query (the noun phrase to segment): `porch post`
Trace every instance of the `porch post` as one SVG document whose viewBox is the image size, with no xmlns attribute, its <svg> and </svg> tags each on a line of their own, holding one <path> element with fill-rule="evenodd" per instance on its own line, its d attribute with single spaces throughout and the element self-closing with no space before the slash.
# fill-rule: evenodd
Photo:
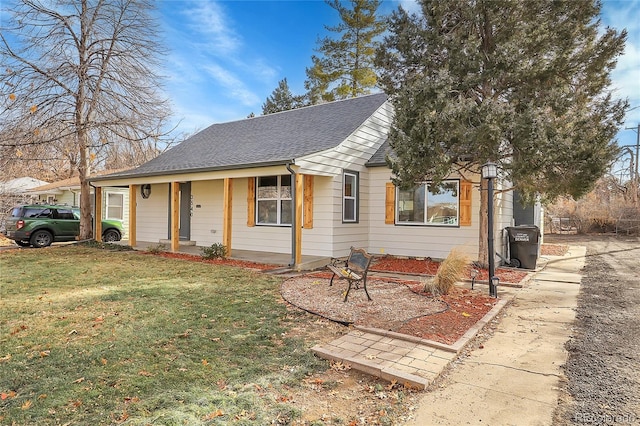
<svg viewBox="0 0 640 426">
<path fill-rule="evenodd" d="M 136 219 L 137 211 L 137 200 L 136 196 L 138 185 L 131 184 L 129 187 L 129 227 L 128 231 L 129 237 L 129 245 L 133 247 L 137 245 L 136 236 L 136 229 L 137 217 Z"/>
<path fill-rule="evenodd" d="M 180 182 L 171 182 L 171 252 L 179 252 L 179 200 Z"/>
<path fill-rule="evenodd" d="M 303 200 L 303 180 L 304 176 L 300 174 L 295 174 L 295 189 L 296 193 L 295 202 L 295 238 L 296 242 L 295 253 L 295 264 L 297 268 L 302 262 L 302 229 L 303 221 L 302 223 Z"/>
<path fill-rule="evenodd" d="M 224 178 L 223 209 L 223 215 L 222 244 L 227 248 L 227 256 L 231 256 L 232 245 L 232 197 L 233 193 L 232 184 L 232 178 Z"/>
<path fill-rule="evenodd" d="M 95 232 L 94 239 L 99 242 L 103 241 L 102 240 L 102 187 L 95 187 L 95 201 L 94 226 Z"/>
</svg>

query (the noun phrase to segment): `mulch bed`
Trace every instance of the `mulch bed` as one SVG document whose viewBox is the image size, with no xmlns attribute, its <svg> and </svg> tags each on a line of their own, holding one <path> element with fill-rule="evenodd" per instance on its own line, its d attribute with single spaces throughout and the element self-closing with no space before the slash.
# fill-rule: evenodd
<svg viewBox="0 0 640 426">
<path fill-rule="evenodd" d="M 215 265 L 230 266 L 238 267 L 248 269 L 253 269 L 262 271 L 266 271 L 276 269 L 280 267 L 279 265 L 259 263 L 255 262 L 233 259 L 206 259 L 201 256 L 182 253 L 169 252 L 151 253 L 145 252 L 145 254 L 150 254 L 167 258 L 185 260 L 211 264 Z"/>
<path fill-rule="evenodd" d="M 415 318 L 407 322 L 395 331 L 400 333 L 448 344 L 453 344 L 492 309 L 498 300 L 476 290 L 454 287 L 449 294 L 439 297 L 447 304 L 448 309 L 441 313 Z M 422 284 L 414 284 L 413 290 L 426 297 L 432 297 L 429 293 L 422 293 Z"/>
<path fill-rule="evenodd" d="M 396 330 L 412 318 L 444 312 L 449 307 L 443 302 L 431 297 L 426 297 L 413 292 L 407 285 L 395 281 L 376 279 L 368 279 L 367 288 L 372 300 L 368 300 L 363 289 L 351 289 L 347 302 L 343 301 L 348 284 L 343 280 L 335 280 L 333 285 L 329 286 L 329 274 L 311 274 L 292 278 L 282 283 L 281 292 L 284 299 L 293 305 L 307 311 L 341 323 L 350 324 L 355 324 L 389 330 Z"/>
<path fill-rule="evenodd" d="M 435 275 L 440 265 L 440 261 L 435 261 L 429 258 L 424 259 L 412 258 L 400 258 L 392 256 L 384 256 L 375 259 L 370 267 L 370 271 L 387 272 L 396 272 L 408 274 L 430 275 L 431 276 Z M 519 283 L 527 276 L 527 272 L 511 268 L 496 268 L 496 274 L 500 279 L 500 283 Z M 479 272 L 475 280 L 488 280 L 488 270 L 480 268 L 474 268 Z M 471 268 L 470 266 L 465 274 L 466 279 L 471 279 Z"/>
<path fill-rule="evenodd" d="M 343 302 L 347 284 L 343 280 L 335 281 L 333 286 L 329 287 L 330 273 L 314 273 L 292 278 L 282 284 L 281 291 L 283 298 L 296 307 L 338 322 L 383 329 L 431 340 L 446 344 L 453 344 L 488 312 L 493 308 L 497 300 L 478 290 L 472 290 L 454 287 L 449 294 L 435 297 L 430 292 L 423 292 L 424 283 L 414 281 L 376 278 L 369 278 L 367 288 L 373 300 L 368 302 L 363 289 L 351 289 L 347 302 Z"/>
</svg>

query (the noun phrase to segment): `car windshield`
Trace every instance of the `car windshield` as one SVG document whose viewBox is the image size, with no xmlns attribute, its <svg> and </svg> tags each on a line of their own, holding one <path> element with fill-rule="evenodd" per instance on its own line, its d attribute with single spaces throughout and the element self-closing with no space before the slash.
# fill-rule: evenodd
<svg viewBox="0 0 640 426">
<path fill-rule="evenodd" d="M 10 216 L 13 217 L 21 217 L 22 215 L 22 208 L 20 207 L 16 207 L 12 209 Z"/>
</svg>

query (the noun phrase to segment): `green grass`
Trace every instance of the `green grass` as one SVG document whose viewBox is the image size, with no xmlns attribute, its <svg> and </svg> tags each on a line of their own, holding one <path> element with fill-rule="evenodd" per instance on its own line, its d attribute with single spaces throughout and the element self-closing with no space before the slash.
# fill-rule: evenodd
<svg viewBox="0 0 640 426">
<path fill-rule="evenodd" d="M 303 340 L 284 337 L 284 333 L 298 318 L 281 303 L 278 291 L 279 279 L 239 269 L 163 258 L 146 254 L 109 251 L 91 247 L 69 246 L 60 248 L 0 252 L 0 424 L 153 424 L 172 425 L 223 424 L 227 423 L 265 425 L 275 421 L 286 424 L 301 414 L 280 399 L 298 385 L 302 377 L 321 370 L 325 364 L 314 357 Z"/>
</svg>

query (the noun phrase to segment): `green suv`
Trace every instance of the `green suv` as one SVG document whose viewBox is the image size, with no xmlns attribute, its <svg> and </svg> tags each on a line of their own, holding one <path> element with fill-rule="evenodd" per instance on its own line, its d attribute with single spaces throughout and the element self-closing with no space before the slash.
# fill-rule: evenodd
<svg viewBox="0 0 640 426">
<path fill-rule="evenodd" d="M 79 234 L 80 222 L 80 213 L 78 208 L 60 205 L 32 204 L 34 205 L 20 205 L 11 209 L 5 220 L 3 232 L 7 238 L 13 239 L 20 246 L 31 246 L 39 248 L 49 246 L 52 242 L 69 241 L 76 240 Z M 106 242 L 115 242 L 121 239 L 123 232 L 122 222 L 118 220 L 102 220 L 102 240 Z"/>
</svg>

